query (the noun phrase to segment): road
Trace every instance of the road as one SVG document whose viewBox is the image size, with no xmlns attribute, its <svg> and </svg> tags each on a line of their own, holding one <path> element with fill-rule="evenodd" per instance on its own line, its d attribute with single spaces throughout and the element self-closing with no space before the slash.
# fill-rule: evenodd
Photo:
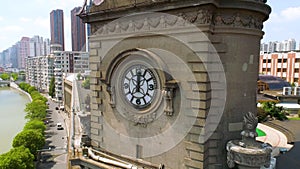
<svg viewBox="0 0 300 169">
<path fill-rule="evenodd" d="M 49 105 L 49 111 L 47 115 L 48 124 L 47 125 L 47 129 L 45 133 L 46 139 L 46 144 L 41 152 L 40 157 L 40 161 L 37 165 L 37 169 L 66 169 L 67 167 L 67 133 L 66 129 L 67 127 L 65 123 L 65 118 L 66 117 L 61 114 L 65 112 L 60 112 L 57 110 L 55 110 L 55 107 L 58 107 L 58 104 L 50 100 L 48 101 Z M 58 123 L 62 124 L 64 129 L 62 130 L 57 130 L 56 124 Z"/>
<path fill-rule="evenodd" d="M 284 154 L 280 154 L 277 158 L 277 160 L 276 169 L 299 169 L 300 167 L 300 163 L 299 159 L 300 153 L 300 121 L 294 120 L 289 120 L 285 121 L 275 121 L 274 123 L 283 127 L 287 129 L 293 133 L 295 137 L 295 140 L 293 148 L 291 150 Z"/>
</svg>

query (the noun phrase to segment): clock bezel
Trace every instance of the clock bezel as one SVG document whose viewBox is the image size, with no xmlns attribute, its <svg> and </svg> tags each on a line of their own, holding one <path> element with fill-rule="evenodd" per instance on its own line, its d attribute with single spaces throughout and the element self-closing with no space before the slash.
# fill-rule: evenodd
<svg viewBox="0 0 300 169">
<path fill-rule="evenodd" d="M 117 65 L 114 72 L 113 72 L 111 84 L 111 88 L 114 88 L 115 103 L 114 107 L 120 115 L 121 115 L 125 118 L 138 124 L 146 124 L 153 121 L 161 115 L 163 111 L 163 106 L 162 83 L 164 83 L 164 78 L 160 72 L 160 67 L 156 64 L 155 60 L 150 59 L 139 53 L 131 53 L 123 58 Z M 153 74 L 156 80 L 156 88 L 155 95 L 150 104 L 144 107 L 137 107 L 128 102 L 128 101 L 125 97 L 122 87 L 123 83 L 122 84 L 122 79 L 126 70 L 135 65 L 142 65 L 149 69 Z"/>
<path fill-rule="evenodd" d="M 122 78 L 122 82 L 120 84 L 120 88 L 122 88 L 125 96 L 124 96 L 126 101 L 134 107 L 141 110 L 145 109 L 149 106 L 151 106 L 152 102 L 155 98 L 157 93 L 157 79 L 158 75 L 155 75 L 155 71 L 143 64 L 134 64 L 130 66 L 123 72 Z"/>
</svg>

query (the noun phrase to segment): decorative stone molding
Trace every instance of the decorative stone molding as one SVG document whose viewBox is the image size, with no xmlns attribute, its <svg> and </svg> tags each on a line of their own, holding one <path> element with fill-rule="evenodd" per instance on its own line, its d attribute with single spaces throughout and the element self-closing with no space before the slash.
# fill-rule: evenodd
<svg viewBox="0 0 300 169">
<path fill-rule="evenodd" d="M 262 166 L 266 167 L 266 168 L 270 166 L 271 156 L 271 149 L 267 147 L 263 149 L 258 150 L 252 149 L 252 150 L 248 148 L 243 148 L 237 145 L 233 142 L 228 142 L 227 147 L 227 148 L 229 151 L 227 153 L 227 163 L 229 168 L 234 168 L 237 164 L 238 166 L 257 167 L 258 169 Z"/>
<path fill-rule="evenodd" d="M 166 82 L 165 86 L 163 90 L 163 94 L 165 102 L 165 104 L 164 113 L 168 116 L 173 116 L 174 111 L 173 104 L 173 99 L 175 95 L 176 90 L 177 82 L 173 80 Z"/>
<path fill-rule="evenodd" d="M 120 19 L 120 20 L 116 22 L 112 22 L 106 25 L 96 25 L 93 32 L 97 29 L 96 34 L 104 35 L 109 34 L 113 34 L 131 32 L 137 32 L 149 30 L 160 30 L 165 28 L 169 28 L 175 26 L 183 26 L 186 24 L 186 20 L 182 19 L 182 18 L 169 15 L 165 14 L 159 14 L 161 15 L 155 14 L 145 14 L 147 15 L 142 15 L 143 17 L 128 20 L 126 19 Z"/>
<path fill-rule="evenodd" d="M 108 87 L 107 91 L 109 92 L 110 98 L 110 102 L 109 103 L 113 109 L 115 106 L 115 88 L 113 85 L 112 87 Z"/>
<path fill-rule="evenodd" d="M 228 26 L 227 27 L 245 28 L 261 30 L 263 27 L 263 19 L 251 15 L 247 15 L 240 13 L 231 14 L 219 13 L 213 14 L 213 11 L 205 9 L 201 9 L 196 12 L 187 12 L 185 13 L 181 12 L 173 16 L 171 15 L 161 13 L 149 14 L 143 14 L 139 17 L 135 18 L 135 16 L 131 19 L 121 19 L 115 22 L 112 22 L 103 26 L 98 24 L 92 28 L 92 32 L 96 32 L 96 34 L 101 35 L 116 34 L 134 32 L 142 32 L 152 30 L 161 30 L 169 28 L 178 28 L 194 24 L 198 26 L 203 25 Z"/>
<path fill-rule="evenodd" d="M 203 9 L 201 9 L 196 12 L 192 12 L 188 14 L 186 13 L 180 13 L 176 15 L 181 18 L 182 18 L 187 21 L 191 23 L 200 24 L 211 24 L 212 22 L 212 20 L 213 12 L 209 10 Z"/>
<path fill-rule="evenodd" d="M 152 122 L 156 119 L 157 114 L 154 112 L 155 113 L 143 114 L 138 114 L 134 113 L 126 112 L 126 118 L 131 121 L 135 123 L 136 127 L 137 126 L 147 127 L 147 123 L 148 124 Z"/>
<path fill-rule="evenodd" d="M 250 15 L 246 15 L 239 13 L 231 14 L 227 14 L 217 13 L 219 14 L 214 15 L 213 21 L 215 26 L 225 26 L 230 27 L 245 28 L 249 28 L 261 30 L 263 27 L 263 20 Z"/>
</svg>

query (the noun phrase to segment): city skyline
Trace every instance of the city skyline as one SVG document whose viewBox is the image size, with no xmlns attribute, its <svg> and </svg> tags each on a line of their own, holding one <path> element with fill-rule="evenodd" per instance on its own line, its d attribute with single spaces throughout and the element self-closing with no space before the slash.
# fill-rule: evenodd
<svg viewBox="0 0 300 169">
<path fill-rule="evenodd" d="M 50 33 L 50 13 L 52 10 L 61 9 L 64 11 L 64 18 L 65 40 L 65 50 L 71 50 L 71 10 L 75 7 L 83 5 L 84 0 L 53 0 L 49 1 L 45 0 L 31 0 L 25 1 L 17 0 L 15 1 L 7 1 L 4 8 L 0 11 L 0 52 L 9 48 L 21 40 L 22 37 L 32 37 L 36 35 L 46 38 L 51 38 Z"/>
<path fill-rule="evenodd" d="M 6 7 L 0 13 L 0 52 L 12 46 L 16 43 L 21 40 L 22 37 L 31 37 L 38 35 L 50 39 L 50 11 L 57 9 L 61 9 L 64 11 L 65 41 L 65 50 L 72 50 L 71 37 L 71 10 L 75 7 L 82 6 L 84 0 L 63 0 L 65 1 L 55 0 L 50 1 L 42 0 L 34 0 L 22 1 L 18 0 L 16 1 L 6 1 Z M 300 24 L 296 22 L 300 19 L 300 1 L 288 0 L 284 1 L 268 0 L 267 4 L 269 4 L 272 8 L 272 12 L 269 19 L 265 22 L 264 27 L 265 34 L 261 42 L 266 44 L 270 41 L 283 41 L 293 37 L 298 44 L 300 40 L 300 34 L 297 33 L 300 27 Z"/>
</svg>

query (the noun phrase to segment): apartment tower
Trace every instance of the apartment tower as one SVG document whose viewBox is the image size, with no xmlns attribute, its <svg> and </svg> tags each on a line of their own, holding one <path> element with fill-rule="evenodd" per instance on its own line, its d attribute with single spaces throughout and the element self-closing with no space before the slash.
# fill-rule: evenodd
<svg viewBox="0 0 300 169">
<path fill-rule="evenodd" d="M 60 44 L 62 45 L 62 49 L 63 51 L 65 50 L 64 39 L 64 25 L 63 10 L 57 9 L 55 10 L 53 10 L 50 14 L 50 18 L 51 36 L 51 44 Z"/>
<path fill-rule="evenodd" d="M 81 7 L 76 7 L 72 10 L 71 11 L 71 24 L 72 42 L 72 51 L 87 51 L 85 50 L 86 38 L 86 31 L 85 24 L 83 23 L 81 18 L 77 16 L 77 14 L 81 9 Z"/>
</svg>

